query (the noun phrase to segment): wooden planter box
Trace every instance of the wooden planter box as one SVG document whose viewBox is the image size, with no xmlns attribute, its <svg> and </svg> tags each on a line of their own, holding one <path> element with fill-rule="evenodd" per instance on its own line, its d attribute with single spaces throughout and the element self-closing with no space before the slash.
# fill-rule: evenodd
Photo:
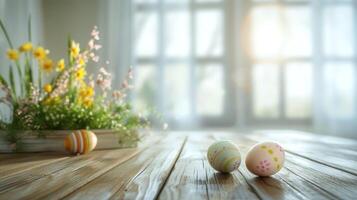
<svg viewBox="0 0 357 200">
<path fill-rule="evenodd" d="M 25 152 L 45 152 L 56 151 L 61 152 L 65 151 L 64 144 L 64 139 L 68 133 L 73 132 L 70 130 L 58 130 L 24 131 L 19 131 L 22 137 L 21 142 L 17 149 L 15 144 L 12 144 L 5 139 L 6 132 L 0 129 L 0 153 Z M 137 141 L 130 141 L 125 139 L 125 137 L 120 137 L 117 131 L 111 130 L 90 130 L 95 133 L 98 139 L 96 150 L 136 147 L 137 145 Z M 141 134 L 137 133 L 133 133 L 139 138 L 141 138 Z M 45 137 L 38 137 L 40 132 Z"/>
</svg>

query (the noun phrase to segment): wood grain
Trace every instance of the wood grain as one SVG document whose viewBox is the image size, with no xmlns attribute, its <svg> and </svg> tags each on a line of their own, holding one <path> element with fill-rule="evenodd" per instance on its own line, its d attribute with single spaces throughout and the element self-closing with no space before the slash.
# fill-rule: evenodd
<svg viewBox="0 0 357 200">
<path fill-rule="evenodd" d="M 25 198 L 36 199 L 46 198 L 51 199 L 58 199 L 70 193 L 121 163 L 129 159 L 138 153 L 159 141 L 156 139 L 147 142 L 143 147 L 127 149 L 95 151 L 90 154 L 75 157 L 61 161 L 52 163 L 46 166 L 42 166 L 13 175 L 0 180 L 0 199 L 6 198 L 17 199 Z"/>
<path fill-rule="evenodd" d="M 303 198 L 312 199 L 350 199 L 356 195 L 357 190 L 353 190 L 353 188 L 357 188 L 357 177 L 348 173 L 305 158 L 289 152 L 286 152 L 286 158 L 285 167 L 277 174 L 267 178 L 255 178 L 256 181 L 252 182 L 252 186 L 255 188 L 257 193 L 264 199 L 299 199 Z M 238 143 L 244 143 L 244 147 L 242 150 L 244 155 L 248 149 L 245 147 L 254 145 L 257 141 L 250 140 L 244 136 L 235 141 Z M 248 177 L 251 176 L 244 166 L 239 169 Z M 273 182 L 256 185 L 256 184 L 262 181 L 270 181 L 274 178 Z M 275 188 L 278 188 L 279 193 L 273 192 Z M 272 186 L 273 188 L 266 189 L 267 186 Z M 264 140 L 264 137 L 260 137 L 260 140 Z M 272 196 L 281 193 L 277 196 Z"/>
<path fill-rule="evenodd" d="M 122 164 L 115 167 L 111 170 L 67 196 L 66 199 L 110 199 L 108 198 L 117 199 L 154 199 L 160 190 L 164 182 L 167 178 L 184 144 L 185 140 L 185 136 L 169 136 L 169 137 L 161 141 L 162 142 L 136 155 Z"/>
<path fill-rule="evenodd" d="M 47 153 L 27 154 L 24 155 L 10 156 L 5 160 L 1 160 L 0 171 L 0 176 L 3 179 L 14 174 L 16 174 L 29 170 L 33 169 L 33 168 L 42 166 L 47 165 L 53 162 L 60 162 L 66 159 L 70 158 L 67 154 L 55 153 L 51 153 L 47 152 Z"/>
<path fill-rule="evenodd" d="M 357 141 L 347 139 L 318 136 L 310 134 L 292 131 L 272 132 L 257 132 L 250 134 L 223 131 L 221 132 L 184 132 L 152 136 L 137 148 L 113 150 L 94 151 L 88 155 L 72 157 L 64 154 L 49 153 L 25 154 L 0 154 L 0 199 L 156 199 L 272 199 L 276 200 L 287 199 L 355 199 L 357 195 Z M 281 143 L 286 150 L 286 162 L 280 172 L 270 177 L 258 177 L 250 173 L 244 165 L 244 158 L 249 148 L 256 143 L 268 140 L 275 140 Z M 233 140 L 239 146 L 243 160 L 239 170 L 229 174 L 218 173 L 210 167 L 206 157 L 208 146 L 216 140 Z"/>
</svg>

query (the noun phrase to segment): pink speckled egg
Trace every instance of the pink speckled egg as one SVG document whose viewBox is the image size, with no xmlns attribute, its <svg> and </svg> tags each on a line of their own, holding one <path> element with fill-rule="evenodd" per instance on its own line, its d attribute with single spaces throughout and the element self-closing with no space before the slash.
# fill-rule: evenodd
<svg viewBox="0 0 357 200">
<path fill-rule="evenodd" d="M 255 145 L 249 150 L 246 156 L 245 163 L 248 170 L 252 173 L 258 176 L 269 176 L 274 174 L 278 172 L 283 166 L 285 158 L 285 154 L 284 150 L 278 143 L 272 142 L 263 142 Z"/>
</svg>

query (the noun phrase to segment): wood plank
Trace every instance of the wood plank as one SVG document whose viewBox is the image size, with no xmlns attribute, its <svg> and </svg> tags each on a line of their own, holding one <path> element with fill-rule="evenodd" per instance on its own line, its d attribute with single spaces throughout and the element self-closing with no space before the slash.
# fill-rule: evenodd
<svg viewBox="0 0 357 200">
<path fill-rule="evenodd" d="M 52 163 L 43 167 L 38 167 L 0 180 L 0 199 L 4 199 L 8 198 L 15 199 L 27 198 L 30 199 L 38 199 L 42 198 L 57 199 L 62 197 L 70 193 L 121 163 L 129 159 L 138 153 L 146 149 L 150 145 L 152 145 L 158 141 L 157 137 L 154 139 L 146 142 L 142 147 L 129 149 L 94 151 L 89 154 L 75 157 L 58 162 Z"/>
<path fill-rule="evenodd" d="M 182 153 L 177 161 L 171 174 L 158 198 L 161 199 L 236 199 L 257 199 L 257 197 L 248 185 L 243 177 L 239 173 L 227 174 L 216 173 L 209 165 L 206 156 L 207 147 L 213 142 L 213 139 L 204 134 L 195 133 L 188 136 L 188 139 Z"/>
<path fill-rule="evenodd" d="M 287 154 L 287 165 L 284 167 L 292 173 L 306 180 L 310 183 L 320 188 L 339 199 L 352 199 L 356 198 L 357 194 L 357 177 L 345 172 L 307 159 L 291 154 Z"/>
<path fill-rule="evenodd" d="M 269 137 L 273 139 L 279 139 L 280 141 L 289 142 L 295 141 L 297 142 L 301 142 L 305 144 L 319 144 L 319 145 L 331 147 L 333 149 L 346 149 L 357 152 L 357 140 L 352 139 L 348 138 L 344 138 L 332 136 L 327 136 L 319 134 L 314 134 L 306 132 L 291 130 L 263 130 L 261 131 L 255 131 L 251 134 L 248 135 L 256 135 L 260 136 L 263 135 L 267 137 Z M 284 136 L 289 135 L 288 138 Z"/>
<path fill-rule="evenodd" d="M 354 199 L 357 195 L 357 176 L 349 171 L 353 166 L 356 157 L 354 147 L 349 146 L 354 142 L 349 142 L 345 140 L 331 141 L 331 147 L 328 140 L 317 141 L 306 136 L 294 135 L 290 138 L 289 134 L 274 136 L 287 149 L 285 166 L 278 174 L 265 178 L 253 176 L 244 166 L 244 158 L 248 149 L 259 140 L 271 140 L 271 137 L 255 136 L 224 132 L 207 133 L 193 132 L 195 133 L 171 134 L 167 137 L 162 138 L 162 143 L 154 139 L 136 149 L 130 149 L 103 151 L 96 151 L 84 156 L 70 157 L 66 155 L 46 154 L 19 154 L 0 156 L 0 199 L 56 199 L 64 197 L 68 199 L 208 199 Z M 206 158 L 208 146 L 215 141 L 229 138 L 239 145 L 243 159 L 242 164 L 238 170 L 230 174 L 222 174 L 214 171 L 209 165 Z M 183 147 L 185 135 L 189 135 Z M 342 147 L 345 141 L 347 148 Z M 296 147 L 304 149 L 300 150 Z"/>
<path fill-rule="evenodd" d="M 67 155 L 69 154 L 57 153 L 52 153 L 46 152 L 48 153 L 26 154 L 28 155 L 16 156 L 10 156 L 5 160 L 1 161 L 0 168 L 0 175 L 1 179 L 3 179 L 9 176 L 29 170 L 37 167 L 44 166 L 50 164 L 54 162 L 60 162 L 71 157 Z"/>
<path fill-rule="evenodd" d="M 303 198 L 312 199 L 349 199 L 354 198 L 357 194 L 356 187 L 357 189 L 357 177 L 348 173 L 302 157 L 286 152 L 286 160 L 284 168 L 277 174 L 267 178 L 260 178 L 252 176 L 245 167 L 240 168 L 248 179 L 252 181 L 248 181 L 261 197 L 262 198 L 283 199 L 281 198 L 294 199 L 299 199 Z M 251 146 L 257 142 L 243 136 L 234 136 L 237 143 L 244 143 L 241 153 L 245 154 L 248 149 L 247 147 Z M 265 181 L 269 181 L 269 183 L 263 184 L 261 183 Z M 272 192 L 275 188 L 276 192 Z"/>
<path fill-rule="evenodd" d="M 160 190 L 164 182 L 168 176 L 171 169 L 181 151 L 185 141 L 185 136 L 176 136 L 170 136 L 156 145 L 138 154 L 124 163 L 115 167 L 109 171 L 67 196 L 66 199 L 110 199 L 108 198 L 117 199 L 154 199 Z"/>
</svg>

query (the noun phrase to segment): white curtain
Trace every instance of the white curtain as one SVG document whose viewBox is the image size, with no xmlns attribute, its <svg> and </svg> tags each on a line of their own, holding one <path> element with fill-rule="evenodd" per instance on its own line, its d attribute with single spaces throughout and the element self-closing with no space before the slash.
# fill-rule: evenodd
<svg viewBox="0 0 357 200">
<path fill-rule="evenodd" d="M 316 131 L 321 133 L 342 136 L 357 137 L 357 65 L 356 61 L 357 55 L 357 24 L 357 4 L 352 2 L 344 4 L 328 4 L 323 1 L 316 1 L 314 4 L 314 18 L 315 22 L 314 26 L 315 64 L 315 82 L 314 103 L 315 107 L 314 112 L 314 127 Z"/>
<path fill-rule="evenodd" d="M 122 81 L 128 70 L 131 66 L 132 62 L 131 47 L 132 37 L 131 28 L 132 18 L 131 20 L 132 0 L 107 0 L 105 1 L 100 1 L 99 15 L 99 27 L 102 34 L 102 38 L 103 48 L 101 57 L 103 62 L 107 60 L 110 62 L 109 66 L 111 71 L 114 76 L 114 80 L 113 83 L 115 88 L 119 87 Z"/>
</svg>

